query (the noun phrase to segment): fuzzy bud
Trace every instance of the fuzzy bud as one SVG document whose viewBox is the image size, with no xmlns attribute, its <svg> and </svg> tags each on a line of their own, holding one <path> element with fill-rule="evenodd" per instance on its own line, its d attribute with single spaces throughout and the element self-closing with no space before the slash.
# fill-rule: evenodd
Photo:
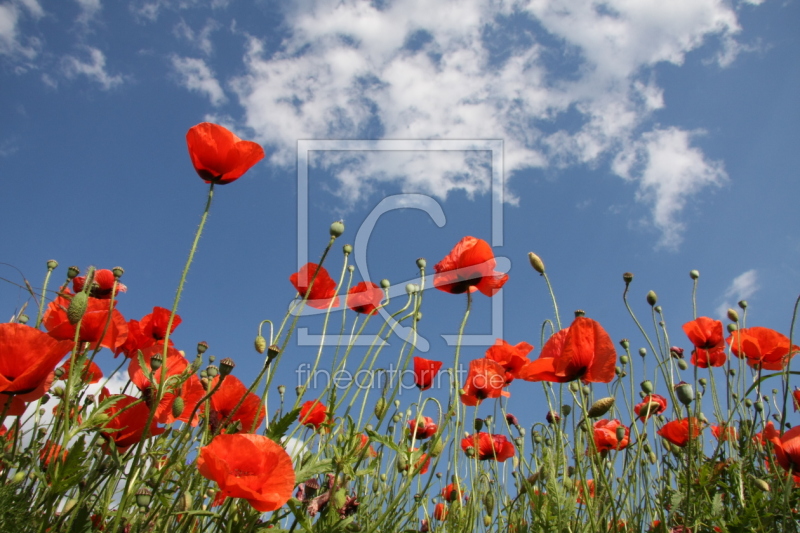
<svg viewBox="0 0 800 533">
<path fill-rule="evenodd" d="M 658 299 L 656 293 L 651 290 L 647 293 L 646 298 L 647 303 L 651 306 L 651 307 L 656 305 L 657 299 Z"/>
<path fill-rule="evenodd" d="M 388 410 L 388 404 L 385 398 L 382 397 L 377 400 L 374 410 L 374 414 L 379 420 L 383 418 Z"/>
<path fill-rule="evenodd" d="M 78 294 L 74 295 L 67 310 L 67 317 L 71 325 L 77 324 L 81 319 L 85 313 L 88 303 L 88 295 L 84 292 L 79 292 Z"/>
<path fill-rule="evenodd" d="M 257 335 L 255 339 L 254 344 L 255 349 L 259 354 L 263 354 L 266 350 L 267 346 L 267 342 L 265 338 L 261 335 Z"/>
<path fill-rule="evenodd" d="M 330 229 L 330 234 L 334 239 L 337 238 L 343 234 L 345 229 L 342 219 L 331 224 Z"/>
<path fill-rule="evenodd" d="M 181 396 L 175 398 L 171 408 L 173 417 L 177 419 L 183 413 L 185 406 L 185 402 Z"/>
<path fill-rule="evenodd" d="M 742 300 L 738 302 L 738 306 L 743 310 L 744 310 L 747 308 L 748 304 L 746 300 Z"/>
<path fill-rule="evenodd" d="M 674 389 L 677 397 L 683 405 L 688 406 L 694 399 L 694 393 L 691 384 L 687 383 L 681 383 L 676 385 Z"/>
<path fill-rule="evenodd" d="M 697 280 L 700 276 L 700 274 L 698 270 L 694 269 L 692 270 L 691 270 L 689 274 L 691 279 L 693 280 Z"/>
<path fill-rule="evenodd" d="M 680 370 L 684 371 L 685 370 L 688 368 L 688 363 L 683 359 L 679 359 L 677 362 L 677 366 L 678 366 Z"/>
<path fill-rule="evenodd" d="M 730 323 L 727 325 L 727 329 L 729 333 L 732 333 L 738 330 L 738 327 L 736 323 Z"/>
<path fill-rule="evenodd" d="M 486 515 L 483 518 L 483 523 L 485 528 L 489 528 L 490 527 L 492 523 L 492 519 L 490 516 Z"/>
<path fill-rule="evenodd" d="M 770 492 L 771 490 L 770 485 L 765 481 L 761 479 L 757 478 L 753 478 L 753 480 L 757 488 L 764 492 Z"/>
<path fill-rule="evenodd" d="M 728 319 L 732 322 L 738 322 L 739 320 L 738 312 L 732 308 L 727 309 L 727 315 Z"/>
<path fill-rule="evenodd" d="M 652 382 L 648 380 L 646 380 L 641 383 L 641 388 L 644 393 L 649 394 L 653 392 L 654 388 Z"/>
<path fill-rule="evenodd" d="M 620 363 L 623 365 L 627 365 L 629 361 L 629 359 L 627 355 L 624 355 L 620 356 Z"/>
<path fill-rule="evenodd" d="M 545 274 L 545 266 L 541 258 L 536 254 L 532 252 L 528 252 L 528 257 L 531 265 L 533 269 L 541 275 Z"/>
<path fill-rule="evenodd" d="M 571 406 L 567 404 L 563 404 L 561 408 L 561 414 L 565 416 L 568 416 L 571 412 Z"/>
<path fill-rule="evenodd" d="M 588 411 L 587 415 L 591 418 L 596 418 L 601 416 L 605 414 L 610 410 L 613 405 L 615 401 L 613 397 L 605 397 L 594 402 Z"/>
</svg>

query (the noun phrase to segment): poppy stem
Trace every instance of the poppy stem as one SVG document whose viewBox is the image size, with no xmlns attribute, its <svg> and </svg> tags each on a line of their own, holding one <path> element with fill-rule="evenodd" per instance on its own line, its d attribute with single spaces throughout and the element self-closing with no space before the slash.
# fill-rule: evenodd
<svg viewBox="0 0 800 533">
<path fill-rule="evenodd" d="M 546 283 L 553 303 L 556 320 L 559 330 L 562 329 L 557 302 L 554 293 L 552 286 L 550 282 L 549 278 L 546 273 L 542 273 Z"/>
<path fill-rule="evenodd" d="M 780 435 L 782 437 L 784 433 L 786 426 L 787 403 L 789 394 L 789 380 L 793 346 L 793 337 L 794 329 L 798 313 L 798 308 L 800 305 L 800 295 L 796 300 L 789 332 L 788 354 L 787 355 L 786 367 L 784 371 L 784 385 Z"/>
</svg>

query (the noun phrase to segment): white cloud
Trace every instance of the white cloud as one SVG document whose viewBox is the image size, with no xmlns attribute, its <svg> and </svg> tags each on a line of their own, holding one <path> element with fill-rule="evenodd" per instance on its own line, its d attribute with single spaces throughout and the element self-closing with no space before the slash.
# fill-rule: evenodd
<svg viewBox="0 0 800 533">
<path fill-rule="evenodd" d="M 62 60 L 62 68 L 65 75 L 69 78 L 74 78 L 81 75 L 85 76 L 101 85 L 103 89 L 108 90 L 122 83 L 123 79 L 123 75 L 110 75 L 106 70 L 106 60 L 104 54 L 99 49 L 87 46 L 85 49 L 88 54 L 88 62 L 71 55 L 65 56 Z"/>
<path fill-rule="evenodd" d="M 597 165 L 609 160 L 648 159 L 640 178 L 639 197 L 653 205 L 653 220 L 667 246 L 678 244 L 682 227 L 676 217 L 691 195 L 725 178 L 721 164 L 708 161 L 699 149 L 690 145 L 691 134 L 674 127 L 642 133 L 655 110 L 665 107 L 662 90 L 654 80 L 652 67 L 662 61 L 681 65 L 687 54 L 713 36 L 715 43 L 733 43 L 740 28 L 733 8 L 718 0 L 609 0 L 601 4 L 592 0 L 535 0 L 510 2 L 483 0 L 398 0 L 381 7 L 359 0 L 304 0 L 287 5 L 286 26 L 291 32 L 278 52 L 266 51 L 254 37 L 245 57 L 247 72 L 232 83 L 259 140 L 276 148 L 270 156 L 275 164 L 292 165 L 297 139 L 397 138 L 402 139 L 504 139 L 506 172 L 510 174 L 524 169 L 581 164 Z M 464 160 L 453 167 L 415 160 L 415 168 L 365 157 L 354 158 L 349 171 L 340 173 L 341 194 L 353 200 L 381 175 L 406 189 L 420 186 L 440 197 L 459 187 L 479 194 L 488 190 L 488 174 L 475 174 Z M 718 60 L 733 61 L 733 44 L 728 44 L 729 53 Z M 467 169 L 468 179 L 452 179 Z M 668 168 L 681 172 L 675 177 L 665 174 Z M 411 171 L 425 168 L 424 179 Z M 695 171 L 686 166 L 691 163 L 701 164 Z"/>
<path fill-rule="evenodd" d="M 225 102 L 226 98 L 223 90 L 220 84 L 215 77 L 213 72 L 202 59 L 173 56 L 172 61 L 173 68 L 180 78 L 179 83 L 191 91 L 198 92 L 208 97 L 212 105 L 216 106 Z"/>
<path fill-rule="evenodd" d="M 201 30 L 195 31 L 183 20 L 175 26 L 173 33 L 178 37 L 186 40 L 199 49 L 206 55 L 210 55 L 213 51 L 213 44 L 210 37 L 212 32 L 219 28 L 219 24 L 210 18 Z"/>
<path fill-rule="evenodd" d="M 614 172 L 626 179 L 639 179 L 637 199 L 652 205 L 653 224 L 662 231 L 659 246 L 673 248 L 680 244 L 684 224 L 676 218 L 678 213 L 683 210 L 689 197 L 711 185 L 719 185 L 728 179 L 721 162 L 708 161 L 699 149 L 690 145 L 692 133 L 676 128 L 654 130 L 643 134 L 640 139 L 631 143 L 616 156 L 612 165 Z"/>
<path fill-rule="evenodd" d="M 734 307 L 735 303 L 751 297 L 759 288 L 757 270 L 751 269 L 736 277 L 725 291 L 722 297 L 724 301 L 716 308 L 717 314 L 720 318 L 724 318 L 727 313 L 727 309 Z"/>
<path fill-rule="evenodd" d="M 81 11 L 78 17 L 78 22 L 82 24 L 88 24 L 102 8 L 101 0 L 76 0 L 79 6 Z"/>
<path fill-rule="evenodd" d="M 41 48 L 41 41 L 35 37 L 24 37 L 20 35 L 20 19 L 23 14 L 16 2 L 0 3 L 0 55 L 17 61 L 32 60 L 37 56 Z M 35 0 L 20 2 L 34 18 L 39 18 L 45 13 Z"/>
</svg>

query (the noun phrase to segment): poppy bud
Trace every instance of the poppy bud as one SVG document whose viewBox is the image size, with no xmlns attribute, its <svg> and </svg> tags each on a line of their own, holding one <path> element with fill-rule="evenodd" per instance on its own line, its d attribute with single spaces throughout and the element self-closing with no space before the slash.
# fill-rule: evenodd
<svg viewBox="0 0 800 533">
<path fill-rule="evenodd" d="M 65 372 L 65 371 L 63 367 L 59 367 L 54 370 L 54 376 L 56 379 L 60 379 L 64 376 Z"/>
<path fill-rule="evenodd" d="M 511 425 L 518 426 L 519 422 L 515 415 L 511 414 L 512 413 L 507 413 L 505 416 L 507 423 Z"/>
<path fill-rule="evenodd" d="M 204 341 L 202 341 L 198 343 L 197 348 L 197 354 L 200 355 L 204 353 L 205 353 L 208 348 L 208 343 Z"/>
<path fill-rule="evenodd" d="M 475 456 L 475 451 L 474 447 L 470 446 L 468 446 L 465 450 L 465 454 L 469 457 L 471 458 Z"/>
<path fill-rule="evenodd" d="M 624 426 L 620 426 L 616 428 L 616 437 L 618 442 L 622 442 L 625 436 L 626 429 Z"/>
<path fill-rule="evenodd" d="M 682 359 L 683 358 L 684 350 L 683 348 L 672 346 L 674 347 L 670 347 L 670 356 L 673 358 L 678 358 Z"/>
<path fill-rule="evenodd" d="M 352 245 L 348 244 L 347 244 L 343 246 L 343 252 L 345 256 L 347 256 L 351 254 L 353 249 Z"/>
<path fill-rule="evenodd" d="M 41 405 L 43 405 L 47 403 L 50 399 L 50 397 L 48 394 L 44 394 L 46 395 L 43 395 L 40 401 Z"/>
<path fill-rule="evenodd" d="M 408 468 L 408 460 L 405 455 L 405 454 L 401 453 L 397 455 L 397 460 L 396 467 L 398 472 L 405 472 Z"/>
<path fill-rule="evenodd" d="M 212 355 L 210 355 L 209 358 L 209 362 L 212 363 L 216 360 L 216 356 Z"/>
<path fill-rule="evenodd" d="M 764 408 L 764 404 L 763 401 L 759 400 L 760 401 L 757 401 L 753 404 L 756 412 L 763 412 Z"/>
<path fill-rule="evenodd" d="M 124 269 L 119 266 L 117 266 L 112 269 L 113 276 L 114 274 L 115 279 L 117 279 L 121 278 L 124 273 Z"/>
<path fill-rule="evenodd" d="M 255 339 L 254 344 L 256 350 L 259 354 L 263 354 L 266 350 L 267 346 L 267 342 L 265 338 L 261 335 L 257 335 Z"/>
<path fill-rule="evenodd" d="M 736 323 L 730 323 L 727 325 L 727 329 L 729 333 L 732 333 L 738 330 L 738 327 Z"/>
<path fill-rule="evenodd" d="M 80 269 L 76 266 L 70 266 L 68 269 L 67 275 L 68 279 L 72 280 L 80 274 Z"/>
<path fill-rule="evenodd" d="M 387 402 L 384 397 L 380 397 L 376 403 L 374 410 L 375 415 L 378 419 L 382 419 L 385 415 L 388 410 L 388 406 Z"/>
<path fill-rule="evenodd" d="M 580 387 L 578 383 L 574 382 L 571 382 L 569 386 L 570 391 L 575 393 L 578 392 L 579 388 Z"/>
<path fill-rule="evenodd" d="M 267 349 L 268 358 L 271 360 L 278 356 L 281 352 L 280 347 L 277 347 L 279 346 L 272 344 L 274 345 L 270 345 Z"/>
<path fill-rule="evenodd" d="M 746 300 L 742 300 L 738 302 L 738 306 L 743 310 L 747 308 L 748 304 Z"/>
<path fill-rule="evenodd" d="M 223 377 L 229 375 L 235 366 L 234 361 L 230 358 L 224 358 L 220 363 L 220 373 Z"/>
<path fill-rule="evenodd" d="M 151 358 L 150 365 L 152 370 L 158 370 L 162 365 L 163 361 L 163 357 L 161 353 L 155 353 Z"/>
<path fill-rule="evenodd" d="M 739 317 L 737 311 L 730 307 L 727 311 L 727 318 L 733 322 L 737 322 L 739 321 Z"/>
<path fill-rule="evenodd" d="M 181 499 L 178 503 L 176 507 L 177 511 L 188 511 L 191 507 L 192 502 L 193 498 L 191 492 L 183 492 Z"/>
<path fill-rule="evenodd" d="M 572 409 L 570 405 L 564 404 L 566 405 L 562 405 L 561 410 L 561 414 L 565 416 L 567 416 L 571 413 L 571 409 Z"/>
<path fill-rule="evenodd" d="M 641 387 L 642 391 L 648 394 L 652 393 L 654 389 L 652 382 L 648 380 L 646 380 L 641 383 Z"/>
<path fill-rule="evenodd" d="M 549 424 L 551 424 L 560 422 L 561 418 L 558 414 L 552 411 L 549 411 L 546 415 L 546 419 Z"/>
<path fill-rule="evenodd" d="M 647 293 L 646 297 L 647 303 L 652 306 L 651 307 L 656 305 L 657 300 L 657 296 L 655 292 L 651 290 Z"/>
<path fill-rule="evenodd" d="M 151 492 L 147 489 L 143 488 L 136 492 L 136 500 L 137 506 L 147 508 L 151 501 Z"/>
<path fill-rule="evenodd" d="M 685 370 L 689 367 L 688 366 L 687 362 L 683 359 L 679 359 L 677 363 L 677 367 L 678 366 L 680 370 Z"/>
<path fill-rule="evenodd" d="M 64 387 L 58 386 L 51 390 L 51 394 L 56 397 L 58 398 L 62 397 L 65 391 Z"/>
<path fill-rule="evenodd" d="M 761 479 L 757 478 L 753 478 L 754 482 L 757 487 L 758 488 L 764 492 L 770 492 L 771 489 L 769 484 L 765 481 Z"/>
<path fill-rule="evenodd" d="M 654 465 L 657 461 L 657 457 L 655 453 L 651 451 L 650 453 L 649 451 L 648 458 L 649 462 Z"/>
<path fill-rule="evenodd" d="M 627 272 L 623 273 L 623 279 L 627 286 L 632 280 L 634 276 L 634 274 L 630 272 Z"/>
<path fill-rule="evenodd" d="M 21 471 L 17 471 L 14 476 L 12 480 L 13 485 L 14 484 L 18 484 L 22 482 L 26 477 L 25 473 Z"/>
<path fill-rule="evenodd" d="M 181 396 L 175 398 L 171 408 L 173 417 L 177 419 L 183 413 L 185 406 L 185 402 Z"/>
<path fill-rule="evenodd" d="M 474 429 L 479 432 L 483 429 L 484 425 L 484 420 L 477 417 L 474 421 Z"/>
<path fill-rule="evenodd" d="M 483 523 L 486 528 L 488 528 L 490 527 L 492 523 L 492 519 L 490 516 L 486 515 L 483 518 Z"/>
<path fill-rule="evenodd" d="M 539 256 L 533 252 L 529 252 L 528 257 L 531 265 L 533 269 L 541 275 L 545 274 L 545 266 L 543 262 Z"/>
<path fill-rule="evenodd" d="M 640 348 L 639 351 L 639 355 L 643 358 L 646 356 L 647 352 L 646 348 Z"/>
<path fill-rule="evenodd" d="M 691 270 L 689 274 L 691 279 L 693 280 L 697 280 L 699 278 L 700 274 L 698 270 L 694 269 L 692 270 Z"/>
<path fill-rule="evenodd" d="M 87 308 L 88 302 L 88 295 L 84 292 L 79 292 L 78 294 L 74 295 L 67 310 L 67 317 L 71 325 L 77 324 L 83 316 Z"/>
<path fill-rule="evenodd" d="M 707 383 L 707 379 L 705 378 L 700 378 L 698 381 L 701 386 L 705 387 Z"/>
<path fill-rule="evenodd" d="M 423 258 L 418 258 L 416 262 L 417 267 L 422 270 L 423 269 L 426 267 L 427 263 L 425 259 Z"/>
<path fill-rule="evenodd" d="M 381 288 L 386 289 L 388 289 L 391 285 L 389 280 L 384 278 L 384 279 L 381 280 L 380 283 Z"/>
<path fill-rule="evenodd" d="M 614 371 L 615 375 L 620 376 L 622 373 L 622 368 L 619 366 L 615 366 Z"/>
<path fill-rule="evenodd" d="M 353 273 L 355 270 L 355 266 L 353 265 L 348 265 L 347 269 L 349 273 Z"/>
<path fill-rule="evenodd" d="M 206 369 L 207 374 L 210 378 L 214 378 L 215 377 L 219 374 L 219 370 L 217 366 L 213 365 L 209 365 Z"/>
<path fill-rule="evenodd" d="M 442 452 L 444 448 L 444 443 L 443 439 L 438 435 L 433 442 L 429 446 L 428 454 L 433 457 L 438 457 Z"/>
<path fill-rule="evenodd" d="M 655 312 L 661 314 L 662 310 L 662 308 L 660 305 L 656 305 L 654 308 Z M 659 323 L 663 328 L 664 324 L 663 322 L 662 322 Z"/>
<path fill-rule="evenodd" d="M 613 397 L 605 397 L 594 402 L 588 411 L 587 415 L 591 418 L 596 418 L 603 415 L 609 411 L 613 405 L 615 401 Z"/>
<path fill-rule="evenodd" d="M 687 406 L 694 400 L 694 393 L 691 384 L 687 383 L 680 383 L 674 387 L 676 395 L 681 403 Z"/>
<path fill-rule="evenodd" d="M 46 265 L 48 270 L 51 271 L 58 267 L 58 262 L 55 260 L 48 260 Z"/>
<path fill-rule="evenodd" d="M 343 234 L 345 229 L 342 219 L 331 224 L 330 229 L 330 234 L 333 238 L 337 238 Z"/>
<path fill-rule="evenodd" d="M 628 350 L 630 345 L 630 344 L 629 340 L 624 338 L 620 341 L 620 345 L 624 348 L 622 349 Z"/>
<path fill-rule="evenodd" d="M 398 423 L 401 421 L 401 417 L 399 414 L 395 414 L 392 418 L 392 419 L 394 423 Z"/>
<path fill-rule="evenodd" d="M 744 403 L 747 408 L 751 408 L 753 404 L 752 400 L 750 398 L 746 398 L 744 402 Z"/>
<path fill-rule="evenodd" d="M 283 396 L 285 392 L 285 386 L 283 385 L 279 385 L 277 388 L 279 395 Z"/>
<path fill-rule="evenodd" d="M 405 290 L 408 295 L 411 295 L 418 291 L 418 286 L 412 283 L 409 283 L 405 285 Z"/>
<path fill-rule="evenodd" d="M 200 379 L 201 384 L 203 387 L 205 391 L 208 391 L 209 390 L 210 382 L 208 378 L 206 377 L 204 377 Z"/>
<path fill-rule="evenodd" d="M 629 359 L 627 355 L 622 355 L 620 358 L 620 362 L 622 365 L 626 365 L 629 361 Z"/>
</svg>

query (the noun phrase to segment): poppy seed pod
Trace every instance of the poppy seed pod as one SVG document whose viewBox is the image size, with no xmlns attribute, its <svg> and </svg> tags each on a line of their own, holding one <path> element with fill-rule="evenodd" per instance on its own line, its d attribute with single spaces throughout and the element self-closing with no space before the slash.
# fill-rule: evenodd
<svg viewBox="0 0 800 533">
<path fill-rule="evenodd" d="M 656 305 L 657 300 L 657 296 L 655 292 L 651 290 L 647 293 L 646 298 L 647 303 L 651 306 L 651 307 Z"/>
<path fill-rule="evenodd" d="M 278 385 L 277 390 L 279 394 L 279 395 L 283 396 L 285 392 L 286 388 L 284 385 Z"/>
<path fill-rule="evenodd" d="M 197 351 L 198 355 L 205 353 L 205 352 L 208 348 L 208 343 L 204 341 L 202 341 L 198 343 L 197 347 Z"/>
<path fill-rule="evenodd" d="M 342 219 L 331 224 L 330 229 L 330 235 L 335 238 L 337 238 L 343 234 L 345 229 Z"/>
<path fill-rule="evenodd" d="M 562 404 L 561 411 L 562 415 L 567 416 L 571 413 L 571 406 L 567 404 L 563 405 Z"/>
<path fill-rule="evenodd" d="M 418 258 L 416 262 L 416 264 L 419 269 L 423 269 L 426 267 L 427 263 L 425 259 L 423 258 Z"/>
<path fill-rule="evenodd" d="M 48 260 L 46 266 L 47 264 L 47 269 L 51 271 L 58 267 L 58 262 L 55 260 Z"/>
<path fill-rule="evenodd" d="M 630 272 L 627 272 L 623 273 L 623 279 L 627 286 L 632 280 L 634 276 L 634 274 Z"/>
<path fill-rule="evenodd" d="M 216 377 L 219 373 L 219 369 L 217 366 L 213 365 L 209 365 L 206 369 L 206 370 L 208 377 L 212 378 Z"/>
<path fill-rule="evenodd" d="M 266 350 L 267 346 L 267 342 L 265 338 L 261 335 L 257 335 L 254 342 L 254 346 L 256 350 L 259 354 L 263 354 Z"/>
<path fill-rule="evenodd" d="M 20 314 L 17 318 L 17 322 L 24 325 L 25 323 L 26 325 L 29 320 L 29 319 L 28 315 L 24 314 Z"/>
<path fill-rule="evenodd" d="M 112 272 L 114 276 L 117 280 L 123 276 L 125 271 L 124 271 L 123 267 L 117 266 L 112 269 Z"/>
<path fill-rule="evenodd" d="M 681 403 L 687 406 L 694 400 L 694 392 L 691 384 L 687 383 L 681 383 L 676 385 L 674 389 L 677 397 Z"/>
<path fill-rule="evenodd" d="M 380 283 L 381 288 L 386 289 L 388 289 L 391 285 L 389 280 L 385 278 L 381 280 Z"/>
<path fill-rule="evenodd" d="M 733 333 L 738 330 L 738 327 L 736 323 L 729 323 L 727 326 L 727 328 L 728 332 L 732 334 Z"/>
<path fill-rule="evenodd" d="M 162 367 L 163 361 L 163 357 L 161 353 L 155 353 L 151 358 L 150 365 L 152 370 L 157 370 Z"/>
<path fill-rule="evenodd" d="M 278 356 L 280 353 L 280 349 L 281 348 L 276 345 L 271 345 L 267 348 L 268 358 L 271 360 Z"/>
<path fill-rule="evenodd" d="M 531 265 L 533 269 L 541 275 L 545 274 L 545 266 L 541 258 L 536 254 L 532 252 L 528 252 L 528 257 Z"/>
<path fill-rule="evenodd" d="M 615 401 L 613 397 L 605 397 L 594 402 L 589 409 L 587 415 L 591 418 L 596 418 L 605 414 L 610 410 L 613 405 Z"/>
<path fill-rule="evenodd" d="M 654 389 L 652 382 L 648 380 L 646 380 L 641 383 L 641 387 L 642 391 L 648 394 L 652 393 Z"/>
<path fill-rule="evenodd" d="M 67 276 L 70 280 L 75 278 L 76 277 L 80 274 L 80 269 L 76 266 L 69 266 L 68 269 Z"/>
<path fill-rule="evenodd" d="M 67 310 L 67 317 L 70 324 L 74 325 L 78 323 L 85 313 L 88 305 L 88 295 L 84 292 L 80 292 L 74 295 Z"/>
<path fill-rule="evenodd" d="M 230 358 L 226 357 L 220 361 L 220 373 L 223 377 L 229 375 L 235 366 L 234 361 Z"/>
<path fill-rule="evenodd" d="M 692 270 L 691 270 L 689 274 L 691 279 L 693 280 L 697 280 L 700 276 L 700 274 L 698 270 L 694 269 Z"/>
<path fill-rule="evenodd" d="M 348 244 L 347 244 L 343 246 L 343 252 L 346 256 L 351 254 L 353 250 L 353 249 L 352 245 Z"/>
<path fill-rule="evenodd" d="M 137 506 L 142 507 L 148 507 L 151 501 L 151 492 L 147 489 L 140 489 L 136 494 L 136 500 Z"/>
</svg>

